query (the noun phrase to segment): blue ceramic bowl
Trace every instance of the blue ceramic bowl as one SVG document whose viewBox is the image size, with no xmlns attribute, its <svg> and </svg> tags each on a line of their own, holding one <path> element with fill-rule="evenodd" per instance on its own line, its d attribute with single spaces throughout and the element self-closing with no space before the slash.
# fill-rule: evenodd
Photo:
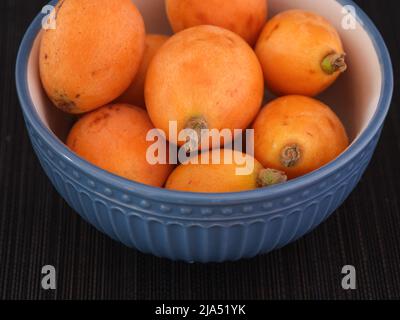
<svg viewBox="0 0 400 320">
<path fill-rule="evenodd" d="M 301 8 L 314 11 L 328 18 L 337 28 L 342 37 L 348 55 L 349 71 L 320 98 L 331 106 L 343 120 L 353 141 L 352 145 L 337 159 L 315 172 L 281 185 L 249 192 L 218 194 L 200 194 L 176 192 L 155 188 L 126 180 L 97 168 L 71 152 L 62 142 L 71 120 L 51 105 L 42 90 L 38 73 L 38 49 L 43 13 L 36 17 L 23 39 L 17 59 L 16 78 L 20 102 L 33 147 L 44 170 L 58 192 L 85 220 L 114 239 L 143 252 L 172 259 L 193 262 L 217 262 L 247 258 L 279 248 L 297 239 L 315 228 L 342 204 L 359 181 L 373 154 L 391 101 L 393 86 L 393 79 L 391 61 L 382 37 L 368 17 L 350 0 L 270 0 L 271 15 L 290 8 Z M 163 8 L 163 0 L 135 0 L 145 19 L 147 29 L 151 32 L 168 33 L 169 29 Z M 356 20 L 347 14 L 354 9 L 357 16 Z"/>
</svg>

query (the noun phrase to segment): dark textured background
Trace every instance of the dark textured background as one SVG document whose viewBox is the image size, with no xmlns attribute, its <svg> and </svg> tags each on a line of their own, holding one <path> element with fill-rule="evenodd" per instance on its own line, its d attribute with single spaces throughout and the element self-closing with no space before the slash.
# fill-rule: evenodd
<svg viewBox="0 0 400 320">
<path fill-rule="evenodd" d="M 19 43 L 29 23 L 47 1 L 43 0 L 0 0 L 0 299 L 250 299 L 306 299 L 310 298 L 335 299 L 387 299 L 400 298 L 400 115 L 397 107 L 400 103 L 400 91 L 396 91 L 381 141 L 371 164 L 360 184 L 341 208 L 325 223 L 305 238 L 281 250 L 250 260 L 233 263 L 207 265 L 175 263 L 139 253 L 111 240 L 83 221 L 58 195 L 44 174 L 30 145 L 17 99 L 14 82 L 15 60 Z M 400 76 L 400 13 L 399 0 L 358 0 L 358 4 L 367 12 L 383 34 L 391 53 L 395 68 L 395 80 Z M 41 267 L 46 264 L 53 264 L 58 272 L 58 289 L 49 293 L 41 289 Z M 346 292 L 341 289 L 341 267 L 347 264 L 353 264 L 357 270 L 357 291 Z"/>
</svg>

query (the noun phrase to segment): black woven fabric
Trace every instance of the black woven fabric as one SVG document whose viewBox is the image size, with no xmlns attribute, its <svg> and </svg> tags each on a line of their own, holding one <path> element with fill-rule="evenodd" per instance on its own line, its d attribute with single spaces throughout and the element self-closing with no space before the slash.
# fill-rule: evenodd
<svg viewBox="0 0 400 320">
<path fill-rule="evenodd" d="M 68 207 L 48 181 L 34 154 L 25 129 L 15 90 L 14 75 L 16 53 L 23 34 L 29 23 L 47 0 L 0 0 L 0 299 L 307 299 L 311 298 L 330 299 L 391 299 L 400 297 L 400 172 L 399 168 L 400 148 L 400 95 L 397 89 L 381 141 L 371 164 L 360 184 L 341 208 L 326 222 L 310 235 L 283 249 L 251 260 L 232 263 L 206 265 L 175 263 L 139 253 L 111 240 L 86 223 Z M 383 34 L 392 55 L 395 71 L 395 79 L 399 79 L 400 37 L 399 0 L 361 0 L 357 3 L 369 14 Z M 58 272 L 57 290 L 48 292 L 41 289 L 41 267 L 47 264 L 54 265 Z M 341 267 L 349 264 L 355 266 L 357 271 L 357 291 L 344 291 L 341 287 Z"/>
</svg>

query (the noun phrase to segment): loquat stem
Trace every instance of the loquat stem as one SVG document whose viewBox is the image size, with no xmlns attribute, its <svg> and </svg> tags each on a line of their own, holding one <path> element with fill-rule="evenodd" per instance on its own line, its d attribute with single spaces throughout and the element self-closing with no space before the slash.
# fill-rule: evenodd
<svg viewBox="0 0 400 320">
<path fill-rule="evenodd" d="M 285 173 L 281 171 L 273 169 L 262 169 L 259 174 L 258 176 L 257 183 L 259 187 L 266 187 L 282 183 L 287 181 L 287 177 Z"/>
<path fill-rule="evenodd" d="M 347 69 L 347 65 L 345 61 L 345 54 L 331 53 L 324 58 L 321 63 L 321 67 L 323 71 L 329 75 L 331 75 L 337 72 L 344 73 Z"/>
</svg>

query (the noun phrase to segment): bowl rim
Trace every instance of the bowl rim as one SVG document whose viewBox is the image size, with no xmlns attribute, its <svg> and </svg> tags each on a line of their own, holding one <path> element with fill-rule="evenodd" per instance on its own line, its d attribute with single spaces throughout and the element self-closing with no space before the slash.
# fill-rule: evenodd
<svg viewBox="0 0 400 320">
<path fill-rule="evenodd" d="M 38 14 L 28 28 L 23 38 L 18 52 L 16 64 L 16 80 L 17 92 L 24 115 L 31 124 L 39 136 L 67 163 L 93 177 L 97 180 L 118 188 L 127 194 L 132 193 L 147 198 L 152 198 L 169 203 L 176 203 L 193 205 L 198 204 L 225 204 L 245 203 L 257 200 L 275 198 L 316 183 L 322 178 L 333 174 L 337 169 L 342 167 L 349 162 L 366 147 L 379 131 L 383 124 L 391 104 L 393 89 L 393 71 L 391 59 L 385 43 L 378 29 L 364 11 L 355 3 L 351 0 L 331 0 L 337 2 L 343 6 L 350 5 L 356 8 L 358 20 L 371 39 L 379 59 L 382 76 L 381 92 L 376 110 L 368 125 L 357 139 L 351 144 L 349 148 L 333 161 L 313 172 L 285 183 L 267 188 L 233 193 L 198 193 L 175 191 L 146 185 L 117 176 L 98 167 L 88 162 L 71 151 L 41 120 L 35 108 L 29 92 L 27 73 L 27 68 L 33 44 L 41 28 L 42 13 Z M 54 0 L 48 3 L 53 6 L 58 2 Z"/>
</svg>

